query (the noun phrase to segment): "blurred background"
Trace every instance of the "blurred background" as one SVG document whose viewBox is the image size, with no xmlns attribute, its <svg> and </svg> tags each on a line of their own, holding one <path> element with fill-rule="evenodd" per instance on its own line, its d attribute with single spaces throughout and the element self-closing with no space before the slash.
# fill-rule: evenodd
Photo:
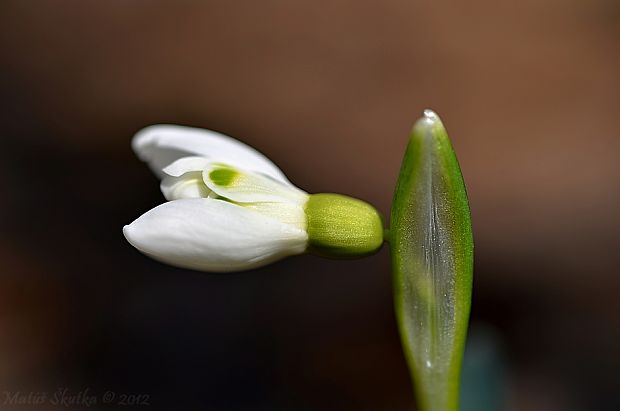
<svg viewBox="0 0 620 411">
<path fill-rule="evenodd" d="M 614 0 L 332 1 L 36 1 L 4 0 L 0 4 L 0 116 L 2 123 L 0 158 L 0 409 L 29 409 L 33 402 L 17 405 L 8 398 L 16 393 L 53 393 L 62 388 L 75 397 L 87 390 L 103 409 L 103 393 L 112 392 L 115 407 L 123 395 L 146 395 L 136 409 L 246 410 L 413 410 L 413 398 L 394 319 L 388 249 L 364 260 L 339 262 L 303 255 L 245 274 L 213 275 L 168 267 L 144 257 L 125 241 L 120 228 L 163 200 L 156 179 L 129 149 L 132 135 L 147 124 L 173 123 L 213 129 L 243 140 L 271 157 L 297 185 L 310 192 L 341 192 L 367 200 L 387 215 L 410 127 L 425 107 L 437 110 L 449 130 L 467 183 L 474 222 L 476 261 L 472 322 L 464 381 L 463 410 L 616 410 L 620 399 L 618 342 L 620 338 L 620 282 L 618 257 L 620 188 L 620 3 Z M 47 401 L 36 409 L 55 408 Z"/>
</svg>

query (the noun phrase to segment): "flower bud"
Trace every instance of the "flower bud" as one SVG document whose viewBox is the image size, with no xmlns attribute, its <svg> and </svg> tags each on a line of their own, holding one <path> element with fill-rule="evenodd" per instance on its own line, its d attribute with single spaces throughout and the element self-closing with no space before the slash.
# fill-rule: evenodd
<svg viewBox="0 0 620 411">
<path fill-rule="evenodd" d="M 382 221 L 377 211 L 365 202 L 337 194 L 310 195 L 292 184 L 275 164 L 254 149 L 236 140 L 212 131 L 160 124 L 141 130 L 134 138 L 132 144 L 139 157 L 147 162 L 161 180 L 160 187 L 167 201 L 147 212 L 123 229 L 124 235 L 133 246 L 154 259 L 180 267 L 212 272 L 231 272 L 257 268 L 289 256 L 310 252 L 327 257 L 361 257 L 377 251 L 383 243 Z"/>
<path fill-rule="evenodd" d="M 379 250 L 384 240 L 382 218 L 376 209 L 366 202 L 343 195 L 327 193 L 311 194 L 305 206 L 307 226 L 307 231 L 309 238 L 308 251 L 321 256 L 338 258 L 357 257 L 372 254 Z"/>
<path fill-rule="evenodd" d="M 434 112 L 426 110 L 423 117 L 415 123 L 403 161 L 392 207 L 390 237 L 392 253 L 396 313 L 405 353 L 412 375 L 418 401 L 418 409 L 425 411 L 458 411 L 459 377 L 470 311 L 473 267 L 473 242 L 470 213 L 465 186 L 457 159 L 443 124 Z"/>
</svg>

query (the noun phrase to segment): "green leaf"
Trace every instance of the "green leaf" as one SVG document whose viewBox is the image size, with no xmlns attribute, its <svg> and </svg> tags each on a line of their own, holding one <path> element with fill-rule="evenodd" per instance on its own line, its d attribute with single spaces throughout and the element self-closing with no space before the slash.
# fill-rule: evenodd
<svg viewBox="0 0 620 411">
<path fill-rule="evenodd" d="M 423 411 L 458 411 L 459 379 L 470 311 L 473 267 L 473 242 L 470 213 L 465 186 L 458 162 L 443 124 L 434 112 L 427 110 L 414 126 L 401 168 L 391 213 L 391 228 L 390 235 L 396 315 L 405 354 L 413 381 L 419 409 Z"/>
</svg>

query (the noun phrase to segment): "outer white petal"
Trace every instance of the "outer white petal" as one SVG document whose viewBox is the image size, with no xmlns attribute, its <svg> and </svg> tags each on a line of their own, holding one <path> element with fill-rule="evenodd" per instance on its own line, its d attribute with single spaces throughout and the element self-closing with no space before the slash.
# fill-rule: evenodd
<svg viewBox="0 0 620 411">
<path fill-rule="evenodd" d="M 275 219 L 283 223 L 297 227 L 302 230 L 306 230 L 307 224 L 307 220 L 304 207 L 295 203 L 281 202 L 257 202 L 255 203 L 238 203 L 243 207 L 260 213 L 264 215 Z M 211 195 L 215 194 L 213 191 Z"/>
<path fill-rule="evenodd" d="M 253 148 L 235 139 L 213 131 L 189 127 L 170 125 L 153 125 L 143 129 L 136 134 L 132 141 L 132 146 L 139 158 L 148 163 L 151 168 L 158 176 L 162 178 L 162 169 L 176 160 L 182 157 L 197 155 L 203 156 L 250 170 L 260 172 L 286 184 L 291 184 L 279 168 L 265 156 Z"/>
<path fill-rule="evenodd" d="M 188 199 L 167 202 L 149 211 L 123 229 L 124 235 L 131 244 L 142 252 L 157 260 L 181 267 L 214 272 L 225 272 L 249 269 L 265 265 L 287 256 L 301 253 L 305 251 L 308 239 L 306 231 L 280 222 L 256 212 L 228 202 L 212 199 Z"/>
</svg>

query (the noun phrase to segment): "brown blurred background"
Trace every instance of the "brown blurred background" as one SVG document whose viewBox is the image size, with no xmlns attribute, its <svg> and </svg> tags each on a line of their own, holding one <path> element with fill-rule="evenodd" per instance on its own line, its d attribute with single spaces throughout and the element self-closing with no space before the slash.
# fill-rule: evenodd
<svg viewBox="0 0 620 411">
<path fill-rule="evenodd" d="M 335 1 L 4 1 L 0 2 L 0 115 L 3 127 L 0 154 L 0 409 L 30 409 L 6 402 L 11 393 L 91 390 L 102 408 L 103 393 L 149 395 L 149 404 L 135 409 L 234 410 L 411 410 L 413 399 L 393 317 L 388 251 L 360 261 L 337 262 L 308 256 L 293 258 L 258 271 L 228 275 L 210 275 L 165 266 L 143 257 L 122 238 L 121 227 L 163 200 L 156 180 L 130 150 L 130 138 L 140 128 L 153 123 L 174 123 L 210 128 L 239 138 L 270 156 L 296 184 L 310 192 L 340 192 L 366 199 L 387 215 L 410 126 L 427 106 L 439 112 L 450 131 L 469 190 L 476 243 L 476 265 L 470 352 L 466 364 L 464 410 L 617 410 L 619 402 L 620 274 L 618 267 L 620 178 L 620 3 L 614 0 Z"/>
</svg>

